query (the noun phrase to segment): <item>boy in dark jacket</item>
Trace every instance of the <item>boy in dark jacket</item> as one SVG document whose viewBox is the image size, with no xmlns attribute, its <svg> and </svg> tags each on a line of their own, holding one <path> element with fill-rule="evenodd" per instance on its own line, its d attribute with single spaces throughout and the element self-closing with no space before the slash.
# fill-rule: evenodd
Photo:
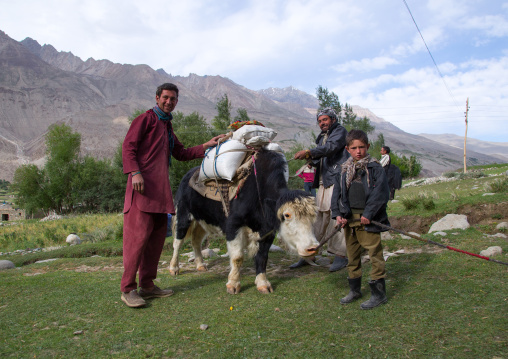
<svg viewBox="0 0 508 359">
<path fill-rule="evenodd" d="M 352 156 L 342 164 L 341 174 L 337 176 L 332 198 L 331 210 L 338 226 L 344 228 L 345 232 L 348 260 L 348 271 L 350 291 L 347 296 L 341 299 L 342 304 L 350 303 L 362 297 L 361 288 L 362 271 L 361 266 L 361 253 L 367 249 L 372 265 L 370 286 L 371 292 L 371 299 L 361 304 L 361 309 L 371 309 L 387 302 L 385 283 L 385 264 L 380 232 L 384 230 L 370 222 L 376 221 L 389 226 L 386 208 L 390 193 L 385 171 L 377 160 L 368 155 L 369 144 L 367 134 L 360 130 L 351 130 L 346 138 L 346 149 Z"/>
</svg>

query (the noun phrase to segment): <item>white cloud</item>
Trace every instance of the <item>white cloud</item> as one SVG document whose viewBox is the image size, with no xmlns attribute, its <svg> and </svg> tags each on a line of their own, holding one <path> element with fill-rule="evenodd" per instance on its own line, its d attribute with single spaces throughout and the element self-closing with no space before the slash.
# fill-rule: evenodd
<svg viewBox="0 0 508 359">
<path fill-rule="evenodd" d="M 390 57 L 382 56 L 369 59 L 369 58 L 364 59 L 360 60 L 355 60 L 340 64 L 330 67 L 334 70 L 339 73 L 345 73 L 350 71 L 361 72 L 368 72 L 372 70 L 378 70 L 383 69 L 391 65 L 400 63 L 395 59 Z"/>
<path fill-rule="evenodd" d="M 409 132 L 418 131 L 425 125 L 425 132 L 437 131 L 446 126 L 461 126 L 466 97 L 470 96 L 472 117 L 483 119 L 481 128 L 472 127 L 473 132 L 491 131 L 508 136 L 504 130 L 498 130 L 500 117 L 485 117 L 475 106 L 485 106 L 489 109 L 508 105 L 507 71 L 508 3 L 495 1 L 459 0 L 407 0 L 414 17 L 454 98 L 443 83 L 403 2 L 368 0 L 275 0 L 271 1 L 203 0 L 179 1 L 87 0 L 29 0 L 21 1 L 0 0 L 0 29 L 18 41 L 28 36 L 40 42 L 50 44 L 61 51 L 70 51 L 84 60 L 90 57 L 132 64 L 147 64 L 155 69 L 162 68 L 175 75 L 186 75 L 191 72 L 203 75 L 221 75 L 251 89 L 294 86 L 313 94 L 319 84 L 336 92 L 341 100 L 372 109 Z M 397 114 L 388 108 L 401 108 Z"/>
</svg>

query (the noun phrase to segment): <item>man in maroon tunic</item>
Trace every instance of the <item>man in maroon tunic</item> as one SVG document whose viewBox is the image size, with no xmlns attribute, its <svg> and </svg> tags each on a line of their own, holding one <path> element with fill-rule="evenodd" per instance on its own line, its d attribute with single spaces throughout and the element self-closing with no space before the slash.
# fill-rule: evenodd
<svg viewBox="0 0 508 359">
<path fill-rule="evenodd" d="M 121 282 L 122 300 L 128 307 L 140 307 L 146 304 L 145 299 L 170 296 L 174 293 L 171 289 L 163 290 L 153 284 L 156 277 L 158 264 L 163 247 L 167 228 L 167 213 L 175 214 L 168 172 L 171 156 L 180 161 L 187 161 L 197 158 L 203 158 L 206 149 L 217 145 L 217 141 L 222 135 L 213 138 L 204 144 L 186 149 L 173 132 L 171 121 L 172 117 L 171 113 L 178 103 L 178 87 L 168 82 L 156 88 L 156 106 L 133 120 L 123 143 L 123 170 L 128 176 L 124 206 L 123 249 L 123 260 L 124 270 Z M 139 272 L 139 281 L 140 293 L 137 292 L 136 273 Z"/>
</svg>

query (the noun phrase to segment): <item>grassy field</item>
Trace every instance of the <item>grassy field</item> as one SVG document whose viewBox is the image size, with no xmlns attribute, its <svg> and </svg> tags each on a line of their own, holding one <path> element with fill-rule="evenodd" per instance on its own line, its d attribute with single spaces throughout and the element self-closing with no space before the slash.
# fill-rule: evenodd
<svg viewBox="0 0 508 359">
<path fill-rule="evenodd" d="M 229 262 L 227 258 L 209 259 L 209 272 L 197 274 L 186 260 L 180 276 L 171 278 L 167 269 L 172 251 L 169 239 L 161 260 L 158 286 L 175 290 L 173 297 L 151 300 L 146 308 L 129 309 L 120 300 L 119 286 L 122 270 L 121 247 L 121 215 L 91 215 L 48 222 L 23 221 L 15 225 L 0 227 L 0 252 L 23 248 L 34 237 L 41 236 L 43 245 L 65 244 L 65 235 L 72 229 L 88 239 L 81 245 L 62 248 L 54 251 L 0 257 L 14 262 L 18 268 L 0 272 L 0 357 L 5 358 L 65 358 L 69 357 L 132 358 L 338 358 L 508 358 L 507 312 L 508 290 L 506 283 L 508 267 L 394 235 L 393 239 L 382 241 L 386 249 L 393 252 L 404 248 L 405 253 L 387 260 L 387 287 L 388 303 L 371 311 L 359 310 L 360 301 L 344 306 L 338 302 L 348 291 L 346 271 L 331 273 L 324 267 L 289 270 L 288 266 L 296 260 L 285 253 L 270 253 L 268 276 L 275 290 L 271 295 L 257 293 L 252 260 L 248 260 L 244 267 L 241 293 L 233 296 L 225 292 Z M 407 188 L 396 192 L 400 198 L 424 191 L 436 193 L 434 210 L 406 210 L 401 202 L 388 204 L 391 223 L 418 223 L 418 229 L 429 229 L 425 218 L 433 219 L 457 211 L 471 211 L 469 217 L 482 217 L 466 230 L 453 230 L 443 237 L 434 237 L 421 230 L 423 237 L 475 253 L 494 245 L 503 247 L 503 254 L 495 258 L 508 263 L 508 244 L 507 239 L 485 235 L 496 233 L 495 226 L 499 221 L 508 221 L 508 212 L 496 213 L 508 199 L 506 192 L 482 196 L 493 176 Z M 366 300 L 369 296 L 367 262 L 362 289 Z M 225 252 L 225 243 L 215 239 L 209 246 Z M 43 234 L 53 227 L 53 240 Z M 59 258 L 51 262 L 33 263 L 37 260 Z M 200 330 L 201 323 L 209 326 L 207 330 Z M 452 198 L 452 191 L 458 191 L 458 196 Z M 411 231 L 412 225 L 400 229 Z"/>
</svg>

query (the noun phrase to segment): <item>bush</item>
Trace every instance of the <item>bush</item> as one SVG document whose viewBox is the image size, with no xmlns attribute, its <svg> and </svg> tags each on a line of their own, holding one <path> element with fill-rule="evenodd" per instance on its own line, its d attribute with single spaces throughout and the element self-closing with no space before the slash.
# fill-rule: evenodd
<svg viewBox="0 0 508 359">
<path fill-rule="evenodd" d="M 406 210 L 412 210 L 418 208 L 420 203 L 424 209 L 429 211 L 435 209 L 436 205 L 433 199 L 437 199 L 438 197 L 437 193 L 422 192 L 416 195 L 409 196 L 403 197 L 401 201 Z"/>
<path fill-rule="evenodd" d="M 504 178 L 506 179 L 499 179 L 495 180 L 489 184 L 489 191 L 496 193 L 508 192 L 508 178 Z"/>
<path fill-rule="evenodd" d="M 477 178 L 486 177 L 486 175 L 481 171 L 472 171 L 464 173 L 463 172 L 457 174 L 459 179 L 463 180 L 464 179 L 473 179 Z"/>
<path fill-rule="evenodd" d="M 403 197 L 402 196 L 401 201 L 406 210 L 410 210 L 415 209 L 419 206 L 420 200 L 419 196 L 417 195 L 413 195 L 411 196 Z"/>
</svg>

